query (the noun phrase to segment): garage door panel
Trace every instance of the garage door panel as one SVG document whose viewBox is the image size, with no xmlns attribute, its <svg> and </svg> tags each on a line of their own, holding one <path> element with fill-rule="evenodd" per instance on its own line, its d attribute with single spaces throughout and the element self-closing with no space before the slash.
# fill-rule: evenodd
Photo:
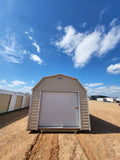
<svg viewBox="0 0 120 160">
<path fill-rule="evenodd" d="M 39 121 L 39 126 L 43 127 L 79 127 L 79 110 L 74 108 L 79 106 L 78 105 L 77 93 L 69 93 L 51 92 L 44 92 L 42 93 L 41 102 L 40 112 Z"/>
</svg>

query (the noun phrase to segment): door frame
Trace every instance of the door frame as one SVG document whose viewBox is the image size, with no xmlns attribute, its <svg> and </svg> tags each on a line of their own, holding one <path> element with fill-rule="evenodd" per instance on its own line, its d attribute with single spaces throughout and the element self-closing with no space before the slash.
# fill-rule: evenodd
<svg viewBox="0 0 120 160">
<path fill-rule="evenodd" d="M 40 90 L 39 99 L 38 110 L 37 125 L 37 129 L 81 129 L 81 117 L 80 102 L 80 91 L 72 90 Z M 40 127 L 39 124 L 40 112 L 41 108 L 42 94 L 44 92 L 56 92 L 61 93 L 59 92 L 64 93 L 77 93 L 77 99 L 79 111 L 78 116 L 79 127 Z"/>
</svg>

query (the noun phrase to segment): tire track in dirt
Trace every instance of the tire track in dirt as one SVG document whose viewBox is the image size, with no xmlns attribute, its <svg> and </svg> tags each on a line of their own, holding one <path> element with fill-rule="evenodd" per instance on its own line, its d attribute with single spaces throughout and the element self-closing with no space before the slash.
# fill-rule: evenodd
<svg viewBox="0 0 120 160">
<path fill-rule="evenodd" d="M 78 140 L 82 148 L 82 149 L 86 156 L 88 160 L 96 160 L 96 156 L 95 158 L 92 153 L 90 151 L 88 147 L 83 138 L 83 136 L 82 138 L 80 134 L 79 134 L 77 135 L 76 136 L 76 137 Z"/>
<path fill-rule="evenodd" d="M 33 142 L 30 146 L 27 152 L 25 152 L 25 155 L 23 160 L 29 160 L 30 157 L 33 151 L 33 149 L 36 144 L 37 143 L 38 143 L 42 135 L 40 135 L 40 132 L 36 137 Z"/>
<path fill-rule="evenodd" d="M 38 134 L 38 135 L 34 142 L 31 146 L 31 147 L 25 155 L 25 156 L 24 160 L 57 160 L 58 158 L 58 135 L 56 134 Z"/>
<path fill-rule="evenodd" d="M 59 160 L 88 160 L 88 159 L 82 148 L 82 147 L 77 138 L 75 135 L 76 134 L 59 134 L 58 141 L 59 148 L 59 152 L 58 156 Z"/>
</svg>

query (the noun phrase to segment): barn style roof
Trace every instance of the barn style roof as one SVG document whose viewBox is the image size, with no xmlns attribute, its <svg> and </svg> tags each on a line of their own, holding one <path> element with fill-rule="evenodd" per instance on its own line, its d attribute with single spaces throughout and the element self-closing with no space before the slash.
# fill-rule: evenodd
<svg viewBox="0 0 120 160">
<path fill-rule="evenodd" d="M 57 75 L 47 76 L 42 78 L 32 89 L 33 91 L 44 79 L 53 77 L 62 76 L 64 77 L 73 79 L 77 81 L 86 92 L 87 92 L 83 85 L 81 84 L 77 78 L 71 77 L 66 75 L 60 74 L 55 74 Z"/>
</svg>

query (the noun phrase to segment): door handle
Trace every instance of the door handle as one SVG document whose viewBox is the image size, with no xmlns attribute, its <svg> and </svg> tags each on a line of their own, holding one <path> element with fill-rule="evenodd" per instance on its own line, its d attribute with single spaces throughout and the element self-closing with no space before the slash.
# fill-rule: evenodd
<svg viewBox="0 0 120 160">
<path fill-rule="evenodd" d="M 79 109 L 79 107 L 75 107 L 75 109 Z"/>
</svg>

